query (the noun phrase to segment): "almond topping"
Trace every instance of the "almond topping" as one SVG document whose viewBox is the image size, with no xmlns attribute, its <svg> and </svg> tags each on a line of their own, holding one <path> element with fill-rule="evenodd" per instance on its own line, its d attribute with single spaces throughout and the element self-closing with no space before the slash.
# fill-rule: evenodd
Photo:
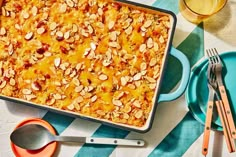
<svg viewBox="0 0 236 157">
<path fill-rule="evenodd" d="M 140 53 L 141 52 L 145 52 L 146 50 L 146 44 L 141 44 L 139 48 Z"/>
<path fill-rule="evenodd" d="M 0 30 L 0 35 L 2 35 L 2 36 L 6 34 L 6 29 L 3 27 L 1 27 Z"/>
<path fill-rule="evenodd" d="M 146 20 L 143 26 L 143 27 L 147 28 L 151 26 L 152 22 L 152 20 L 147 20 L 147 22 Z"/>
<path fill-rule="evenodd" d="M 31 40 L 33 37 L 33 32 L 30 32 L 26 34 L 25 37 L 26 40 Z"/>
<path fill-rule="evenodd" d="M 62 99 L 62 95 L 58 93 L 54 94 L 53 97 L 57 100 L 61 100 Z"/>
<path fill-rule="evenodd" d="M 59 31 L 57 33 L 56 31 L 56 36 L 59 37 L 64 37 L 63 32 Z"/>
<path fill-rule="evenodd" d="M 95 51 L 96 49 L 96 44 L 92 42 L 91 44 L 90 42 L 90 45 L 91 49 Z"/>
<path fill-rule="evenodd" d="M 80 82 L 77 78 L 73 78 L 72 81 L 76 86 L 80 86 Z"/>
<path fill-rule="evenodd" d="M 82 96 L 78 96 L 75 100 L 76 103 L 80 103 L 83 102 L 84 98 Z"/>
<path fill-rule="evenodd" d="M 156 83 L 151 83 L 153 84 L 149 84 L 150 89 L 155 89 L 156 87 Z"/>
<path fill-rule="evenodd" d="M 144 62 L 142 62 L 140 66 L 141 71 L 142 70 L 146 70 L 147 68 L 147 64 Z"/>
<path fill-rule="evenodd" d="M 159 46 L 157 42 L 154 42 L 154 51 L 158 51 L 159 50 Z"/>
<path fill-rule="evenodd" d="M 124 86 L 128 83 L 128 79 L 127 81 L 126 77 L 121 77 L 121 85 Z"/>
<path fill-rule="evenodd" d="M 36 91 L 39 91 L 40 90 L 40 86 L 39 88 L 38 85 L 34 83 L 32 83 L 31 86 L 32 89 Z"/>
<path fill-rule="evenodd" d="M 35 6 L 33 6 L 31 10 L 33 16 L 36 16 L 38 12 L 38 8 Z"/>
<path fill-rule="evenodd" d="M 102 75 L 99 75 L 99 79 L 104 81 L 108 79 L 108 76 L 104 74 L 100 74 Z"/>
<path fill-rule="evenodd" d="M 115 106 L 122 106 L 124 104 L 119 100 L 113 99 L 112 102 Z"/>
<path fill-rule="evenodd" d="M 142 107 L 141 106 L 140 102 L 137 100 L 136 99 L 133 103 L 133 105 L 137 107 L 138 108 Z"/>
<path fill-rule="evenodd" d="M 11 86 L 15 86 L 16 82 L 15 79 L 11 78 L 10 80 L 10 84 Z"/>
<path fill-rule="evenodd" d="M 146 76 L 145 78 L 151 83 L 156 83 L 156 80 L 154 78 Z"/>
<path fill-rule="evenodd" d="M 160 36 L 159 40 L 161 42 L 159 43 L 164 43 L 165 41 L 163 37 L 164 36 Z"/>
<path fill-rule="evenodd" d="M 4 88 L 6 86 L 7 82 L 4 80 L 5 81 L 1 82 L 0 89 Z"/>
<path fill-rule="evenodd" d="M 75 87 L 75 92 L 79 93 L 80 92 L 83 90 L 83 85 L 78 85 L 80 86 Z"/>
<path fill-rule="evenodd" d="M 53 98 L 51 99 L 48 101 L 47 100 L 47 105 L 51 106 L 52 105 L 57 101 Z"/>
<path fill-rule="evenodd" d="M 91 102 L 95 102 L 97 100 L 97 96 L 95 94 L 92 98 L 91 96 Z"/>
<path fill-rule="evenodd" d="M 22 92 L 23 94 L 28 95 L 32 93 L 33 92 L 29 89 L 23 89 Z"/>
<path fill-rule="evenodd" d="M 57 23 L 53 22 L 52 22 L 49 27 L 51 31 L 55 30 L 57 26 Z"/>
<path fill-rule="evenodd" d="M 64 3 L 60 5 L 59 8 L 59 12 L 61 13 L 65 13 L 67 9 L 67 5 Z"/>
<path fill-rule="evenodd" d="M 141 79 L 142 74 L 140 73 L 138 73 L 134 75 L 133 80 L 136 81 Z"/>
<path fill-rule="evenodd" d="M 143 112 L 144 111 L 140 110 L 136 112 L 135 115 L 136 118 L 139 119 L 143 116 Z"/>
<path fill-rule="evenodd" d="M 151 67 L 156 65 L 157 63 L 157 59 L 156 58 L 152 58 L 150 61 L 149 65 L 151 66 Z"/>
<path fill-rule="evenodd" d="M 133 27 L 131 26 L 129 26 L 125 31 L 126 34 L 129 35 L 132 33 Z"/>
<path fill-rule="evenodd" d="M 77 31 L 78 33 L 78 26 L 75 24 L 73 24 L 72 27 L 72 32 L 76 33 Z"/>
<path fill-rule="evenodd" d="M 64 39 L 66 39 L 66 40 L 70 38 L 70 32 L 68 31 L 64 33 Z"/>
<path fill-rule="evenodd" d="M 152 38 L 148 38 L 147 42 L 147 46 L 148 48 L 152 48 L 154 44 L 153 43 L 153 39 Z"/>
<path fill-rule="evenodd" d="M 108 24 L 108 28 L 109 30 L 113 28 L 115 23 L 114 21 L 110 21 Z"/>
<path fill-rule="evenodd" d="M 44 27 L 41 27 L 37 29 L 37 33 L 40 35 L 44 33 L 46 31 Z"/>
<path fill-rule="evenodd" d="M 25 95 L 26 100 L 29 101 L 36 98 L 36 96 L 32 94 L 28 95 Z"/>
<path fill-rule="evenodd" d="M 54 63 L 55 67 L 59 67 L 60 63 L 61 63 L 61 59 L 59 57 L 54 59 Z"/>
<path fill-rule="evenodd" d="M 68 104 L 67 109 L 72 110 L 75 108 L 74 104 L 73 103 L 69 105 Z"/>
<path fill-rule="evenodd" d="M 22 15 L 24 19 L 28 19 L 29 17 L 29 13 L 28 13 L 25 11 L 22 12 L 23 15 Z"/>
<path fill-rule="evenodd" d="M 69 7 L 73 8 L 74 6 L 74 2 L 71 0 L 66 0 L 66 3 Z"/>
</svg>

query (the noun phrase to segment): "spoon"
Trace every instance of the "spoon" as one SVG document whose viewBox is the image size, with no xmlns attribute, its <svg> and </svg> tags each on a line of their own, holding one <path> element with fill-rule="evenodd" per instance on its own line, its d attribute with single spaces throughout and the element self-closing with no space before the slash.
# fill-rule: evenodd
<svg viewBox="0 0 236 157">
<path fill-rule="evenodd" d="M 51 134 L 46 128 L 40 125 L 36 124 L 29 124 L 18 128 L 11 133 L 10 138 L 13 143 L 18 146 L 24 149 L 31 150 L 37 150 L 41 148 L 54 141 L 65 142 L 76 142 L 80 143 L 99 144 L 114 145 L 133 146 L 144 146 L 145 142 L 142 140 L 131 140 L 127 139 L 109 138 L 102 138 L 86 137 L 66 136 L 59 136 Z"/>
</svg>

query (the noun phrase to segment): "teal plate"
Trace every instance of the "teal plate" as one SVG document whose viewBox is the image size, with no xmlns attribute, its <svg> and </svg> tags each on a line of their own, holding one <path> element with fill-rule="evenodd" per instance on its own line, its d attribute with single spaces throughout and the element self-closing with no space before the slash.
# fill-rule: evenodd
<svg viewBox="0 0 236 157">
<path fill-rule="evenodd" d="M 207 84 L 207 68 L 208 64 L 207 59 L 205 59 L 197 65 L 194 68 L 191 73 L 189 84 L 189 85 L 186 91 L 186 100 L 190 111 L 196 120 L 203 124 L 205 123 L 206 113 L 207 104 L 208 98 L 208 94 L 209 92 Z M 226 88 L 229 101 L 233 117 L 235 123 L 236 117 L 236 52 L 225 52 L 227 53 L 222 53 L 220 56 L 222 60 L 224 66 L 222 76 L 223 74 L 224 83 Z M 212 124 L 212 129 L 222 131 L 222 126 L 219 118 L 217 112 L 216 108 L 214 105 L 214 110 Z"/>
</svg>

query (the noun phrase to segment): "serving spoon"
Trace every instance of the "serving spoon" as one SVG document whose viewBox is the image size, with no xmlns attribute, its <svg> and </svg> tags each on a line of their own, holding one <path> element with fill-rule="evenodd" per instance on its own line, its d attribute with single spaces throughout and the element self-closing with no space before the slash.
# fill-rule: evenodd
<svg viewBox="0 0 236 157">
<path fill-rule="evenodd" d="M 31 150 L 37 150 L 41 148 L 54 141 L 63 142 L 73 142 L 80 143 L 99 144 L 114 145 L 133 146 L 144 146 L 145 144 L 146 143 L 142 140 L 119 139 L 117 138 L 100 138 L 88 137 L 68 136 L 59 136 L 51 134 L 46 128 L 40 125 L 36 124 L 29 124 L 18 128 L 11 133 L 10 138 L 13 143 L 18 146 L 24 149 Z"/>
</svg>

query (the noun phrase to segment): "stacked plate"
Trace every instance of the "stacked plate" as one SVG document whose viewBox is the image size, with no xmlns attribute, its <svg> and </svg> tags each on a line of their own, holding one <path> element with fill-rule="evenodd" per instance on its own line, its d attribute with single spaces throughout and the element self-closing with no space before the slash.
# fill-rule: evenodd
<svg viewBox="0 0 236 157">
<path fill-rule="evenodd" d="M 191 73 L 189 85 L 186 92 L 186 100 L 190 111 L 196 120 L 205 125 L 206 111 L 208 99 L 208 92 L 209 92 L 207 84 L 207 71 L 208 61 L 209 60 L 205 59 L 199 63 L 193 68 Z M 223 78 L 227 93 L 230 104 L 231 109 L 234 120 L 236 123 L 236 52 L 226 52 L 221 54 L 220 53 L 221 60 L 222 58 L 224 68 L 223 69 Z M 215 130 L 222 131 L 222 125 L 219 118 L 217 113 L 216 106 L 214 106 L 213 115 L 212 125 L 211 127 Z"/>
</svg>

